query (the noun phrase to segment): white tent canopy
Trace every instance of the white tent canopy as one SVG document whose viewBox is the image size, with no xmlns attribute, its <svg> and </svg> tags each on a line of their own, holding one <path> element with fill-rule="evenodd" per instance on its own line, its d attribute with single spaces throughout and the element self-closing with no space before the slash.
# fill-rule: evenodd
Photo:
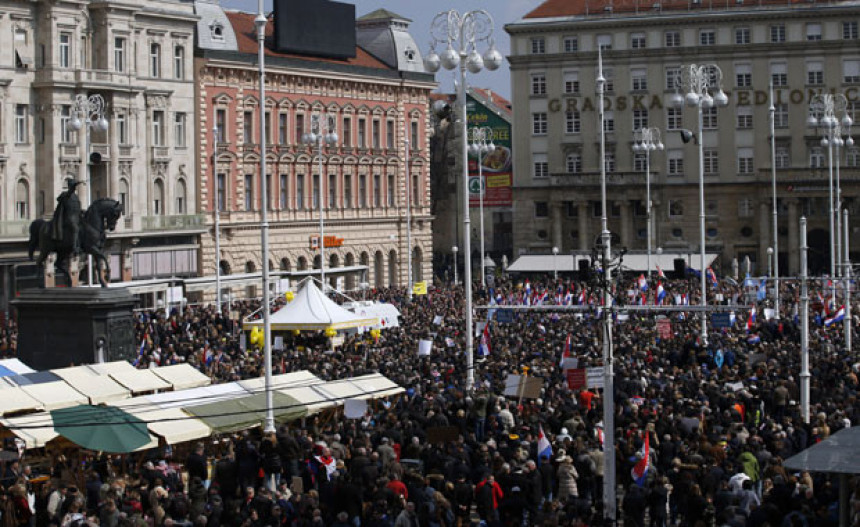
<svg viewBox="0 0 860 527">
<path fill-rule="evenodd" d="M 393 304 L 382 302 L 360 301 L 344 304 L 344 306 L 356 315 L 364 318 L 371 317 L 378 317 L 380 322 L 371 328 L 380 329 L 391 328 L 400 326 L 399 320 L 400 314 L 399 310 Z"/>
<path fill-rule="evenodd" d="M 149 370 L 156 375 L 167 382 L 172 385 L 174 390 L 180 390 L 204 386 L 211 384 L 211 378 L 187 363 L 182 363 L 178 364 L 160 367 Z"/>
<path fill-rule="evenodd" d="M 309 330 L 344 329 L 365 326 L 373 326 L 379 323 L 378 317 L 364 317 L 358 316 L 337 304 L 324 295 L 316 286 L 311 279 L 307 279 L 292 301 L 280 310 L 270 315 L 271 330 Z M 244 322 L 245 329 L 263 326 L 263 319 Z"/>
</svg>

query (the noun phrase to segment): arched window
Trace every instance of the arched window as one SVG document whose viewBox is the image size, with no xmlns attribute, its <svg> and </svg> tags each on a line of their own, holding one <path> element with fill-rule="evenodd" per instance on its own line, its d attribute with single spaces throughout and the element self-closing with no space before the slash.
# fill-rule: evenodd
<svg viewBox="0 0 860 527">
<path fill-rule="evenodd" d="M 153 191 L 153 209 L 152 211 L 154 215 L 165 215 L 164 204 L 164 184 L 160 179 L 155 181 Z"/>
<path fill-rule="evenodd" d="M 24 179 L 19 179 L 16 188 L 16 196 L 15 200 L 16 218 L 19 219 L 28 219 L 30 214 L 29 199 L 29 187 L 28 182 Z"/>
<path fill-rule="evenodd" d="M 122 178 L 119 182 L 119 200 L 126 215 L 129 211 L 129 185 L 126 179 Z"/>
<path fill-rule="evenodd" d="M 289 258 L 285 257 L 281 259 L 280 264 L 280 270 L 285 271 L 290 271 L 290 262 Z"/>
<path fill-rule="evenodd" d="M 382 251 L 376 251 L 374 258 L 374 283 L 377 288 L 381 288 L 385 286 L 384 273 L 384 257 Z"/>
<path fill-rule="evenodd" d="M 222 275 L 227 275 L 231 274 L 231 267 L 229 263 L 225 260 L 221 260 L 219 265 L 220 265 Z"/>
<path fill-rule="evenodd" d="M 419 247 L 415 247 L 413 251 L 412 258 L 412 283 L 418 282 L 422 281 L 423 272 L 422 271 L 422 252 Z"/>
<path fill-rule="evenodd" d="M 355 274 L 352 272 L 350 272 L 346 275 L 345 286 L 347 290 L 355 290 Z M 345 258 L 345 267 L 351 267 L 355 265 L 355 259 L 353 253 L 348 253 Z"/>
<path fill-rule="evenodd" d="M 393 250 L 389 251 L 388 266 L 388 278 L 389 286 L 395 287 L 399 284 L 398 276 L 397 253 Z"/>
<path fill-rule="evenodd" d="M 186 208 L 187 204 L 186 197 L 186 185 L 184 179 L 179 179 L 176 184 L 175 199 L 175 214 L 186 214 Z"/>
<path fill-rule="evenodd" d="M 307 270 L 307 259 L 303 256 L 298 258 L 297 263 L 297 270 L 299 271 L 303 271 Z"/>
</svg>

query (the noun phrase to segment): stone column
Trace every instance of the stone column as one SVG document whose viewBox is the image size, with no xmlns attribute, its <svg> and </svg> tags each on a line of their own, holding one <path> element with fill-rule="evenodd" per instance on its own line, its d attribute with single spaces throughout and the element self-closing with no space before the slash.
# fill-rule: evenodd
<svg viewBox="0 0 860 527">
<path fill-rule="evenodd" d="M 772 245 L 772 230 L 771 220 L 772 220 L 770 207 L 766 200 L 762 200 L 759 204 L 759 260 L 755 274 L 760 276 L 766 274 L 768 269 L 767 248 Z"/>
<path fill-rule="evenodd" d="M 787 249 L 788 257 L 788 274 L 791 276 L 798 276 L 800 271 L 799 238 L 799 217 L 798 213 L 799 201 L 796 199 L 791 199 L 787 201 L 788 209 L 788 245 Z"/>
<path fill-rule="evenodd" d="M 551 227 L 551 237 L 553 246 L 562 251 L 563 247 L 563 239 L 562 232 L 563 228 L 562 219 L 562 202 L 553 200 L 554 201 L 550 201 Z"/>
<path fill-rule="evenodd" d="M 624 200 L 619 202 L 621 215 L 621 226 L 620 230 L 621 246 L 623 247 L 632 248 L 632 243 L 631 230 L 632 226 L 631 213 L 631 206 L 630 201 Z"/>
<path fill-rule="evenodd" d="M 584 200 L 576 201 L 579 237 L 579 250 L 584 251 L 589 251 L 591 248 L 591 236 L 589 232 L 588 213 L 588 202 Z"/>
</svg>

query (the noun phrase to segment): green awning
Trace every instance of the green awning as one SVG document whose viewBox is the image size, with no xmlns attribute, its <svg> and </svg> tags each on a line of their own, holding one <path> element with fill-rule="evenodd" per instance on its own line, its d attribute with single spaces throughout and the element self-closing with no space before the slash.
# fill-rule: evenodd
<svg viewBox="0 0 860 527">
<path fill-rule="evenodd" d="M 142 420 L 116 407 L 106 406 L 78 405 L 78 406 L 54 410 L 50 413 L 54 426 L 54 430 L 60 435 L 89 450 L 116 453 L 128 453 L 154 442 Z"/>
<path fill-rule="evenodd" d="M 259 393 L 250 396 L 185 408 L 187 412 L 201 420 L 215 432 L 220 433 L 230 433 L 260 426 L 266 417 L 266 404 L 265 393 Z M 307 407 L 295 398 L 279 392 L 273 392 L 273 411 L 276 423 L 282 423 L 298 419 L 307 415 Z"/>
</svg>

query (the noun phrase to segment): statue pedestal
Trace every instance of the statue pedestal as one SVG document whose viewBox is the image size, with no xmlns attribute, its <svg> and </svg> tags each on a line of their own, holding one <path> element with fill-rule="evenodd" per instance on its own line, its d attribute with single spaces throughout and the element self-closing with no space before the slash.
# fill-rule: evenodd
<svg viewBox="0 0 860 527">
<path fill-rule="evenodd" d="M 124 288 L 52 288 L 23 290 L 11 303 L 18 311 L 18 358 L 37 371 L 70 366 L 120 360 L 135 360 L 137 352 L 134 340 L 134 326 L 132 310 L 137 300 Z"/>
</svg>

